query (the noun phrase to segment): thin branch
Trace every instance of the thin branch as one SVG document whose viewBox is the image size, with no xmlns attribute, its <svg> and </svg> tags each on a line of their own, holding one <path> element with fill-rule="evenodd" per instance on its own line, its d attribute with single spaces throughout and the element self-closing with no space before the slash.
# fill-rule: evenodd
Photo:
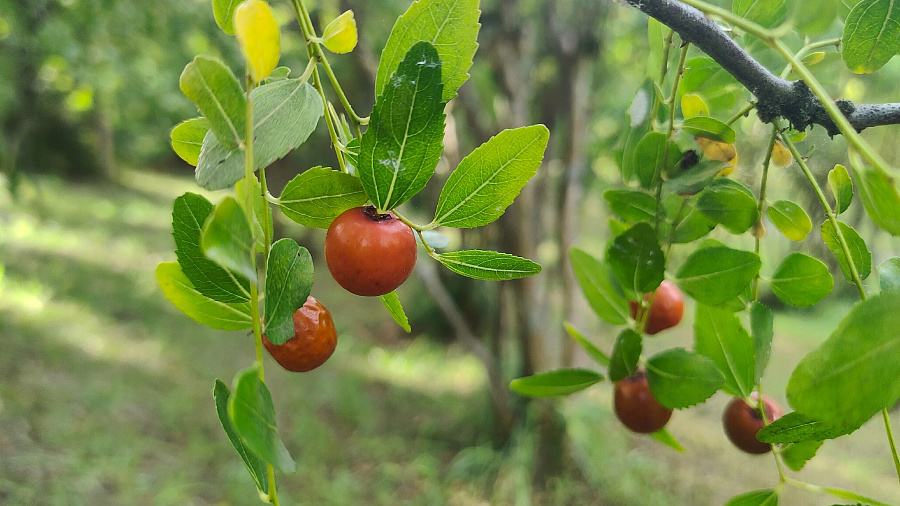
<svg viewBox="0 0 900 506">
<path fill-rule="evenodd" d="M 840 133 L 820 102 L 802 81 L 788 81 L 777 76 L 763 66 L 738 45 L 717 23 L 695 8 L 675 0 L 622 0 L 631 6 L 656 19 L 678 33 L 684 41 L 692 43 L 714 60 L 757 98 L 757 109 L 760 120 L 768 123 L 780 117 L 787 119 L 795 129 L 802 130 L 814 124 L 822 125 L 832 137 Z M 847 100 L 840 100 L 836 103 L 850 123 L 857 131 L 876 126 L 900 124 L 900 103 L 872 104 L 855 104 Z"/>
</svg>

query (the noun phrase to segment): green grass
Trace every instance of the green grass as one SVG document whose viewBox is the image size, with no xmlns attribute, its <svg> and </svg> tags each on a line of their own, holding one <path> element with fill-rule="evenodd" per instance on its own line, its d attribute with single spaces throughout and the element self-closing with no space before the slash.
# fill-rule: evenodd
<svg viewBox="0 0 900 506">
<path fill-rule="evenodd" d="M 211 395 L 214 378 L 230 379 L 255 359 L 252 341 L 245 333 L 216 332 L 193 322 L 168 303 L 157 288 L 153 272 L 156 263 L 174 259 L 170 227 L 171 200 L 184 191 L 198 191 L 190 180 L 165 176 L 131 174 L 121 185 L 79 185 L 42 178 L 15 203 L 0 189 L 0 505 L 260 505 L 251 481 L 218 425 Z M 267 360 L 267 378 L 275 401 L 279 431 L 299 466 L 296 474 L 278 477 L 282 505 L 599 504 L 623 505 L 720 504 L 736 493 L 778 484 L 772 457 L 748 457 L 729 447 L 718 425 L 724 395 L 673 417 L 670 429 L 688 450 L 683 455 L 621 428 L 610 411 L 610 385 L 602 384 L 562 402 L 571 438 L 570 459 L 543 491 L 533 491 L 529 483 L 535 457 L 533 433 L 519 430 L 508 447 L 492 449 L 483 373 L 476 361 L 459 349 L 422 336 L 406 339 L 374 299 L 356 298 L 336 288 L 324 268 L 318 268 L 314 293 L 328 305 L 338 322 L 340 339 L 335 356 L 321 369 L 304 375 L 286 373 Z M 875 419 L 853 435 L 826 444 L 801 477 L 818 483 L 842 486 L 889 500 L 898 494 L 880 422 Z M 778 399 L 796 360 L 823 338 L 844 305 L 819 314 L 778 318 L 776 346 L 765 385 Z M 831 504 L 826 497 L 790 491 L 781 504 Z M 687 324 L 679 332 L 650 341 L 649 347 L 691 343 Z"/>
</svg>

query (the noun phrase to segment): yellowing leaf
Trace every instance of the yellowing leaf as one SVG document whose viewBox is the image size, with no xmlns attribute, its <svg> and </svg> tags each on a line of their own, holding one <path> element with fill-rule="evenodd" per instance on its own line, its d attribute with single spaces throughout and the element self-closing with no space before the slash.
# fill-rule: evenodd
<svg viewBox="0 0 900 506">
<path fill-rule="evenodd" d="M 681 100 L 681 106 L 683 117 L 686 119 L 697 116 L 709 116 L 709 108 L 708 106 L 700 95 L 692 93 L 688 93 L 683 96 Z"/>
<path fill-rule="evenodd" d="M 788 168 L 793 162 L 793 157 L 790 151 L 782 144 L 778 141 L 776 141 L 773 147 L 771 158 L 772 163 L 779 168 Z"/>
<path fill-rule="evenodd" d="M 341 54 L 351 52 L 356 46 L 358 39 L 356 22 L 352 10 L 348 10 L 336 18 L 326 27 L 322 37 L 322 42 L 329 51 Z"/>
<path fill-rule="evenodd" d="M 736 161 L 737 153 L 734 145 L 697 136 L 695 140 L 705 157 L 711 160 L 726 162 Z"/>
<path fill-rule="evenodd" d="M 825 54 L 824 52 L 819 51 L 811 53 L 803 58 L 802 63 L 808 67 L 816 64 L 824 60 Z"/>
<path fill-rule="evenodd" d="M 246 0 L 237 7 L 234 16 L 235 33 L 242 52 L 247 62 L 251 77 L 255 82 L 259 82 L 268 77 L 278 64 L 280 53 L 280 35 L 279 28 L 269 4 L 264 1 L 260 0 Z"/>
</svg>

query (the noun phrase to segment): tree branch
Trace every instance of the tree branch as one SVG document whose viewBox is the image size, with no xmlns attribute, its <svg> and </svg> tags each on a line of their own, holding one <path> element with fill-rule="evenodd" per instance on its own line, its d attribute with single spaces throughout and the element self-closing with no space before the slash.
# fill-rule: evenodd
<svg viewBox="0 0 900 506">
<path fill-rule="evenodd" d="M 629 5 L 656 19 L 679 34 L 683 40 L 696 46 L 720 65 L 757 98 L 757 110 L 760 120 L 768 123 L 780 117 L 786 118 L 796 130 L 803 130 L 814 124 L 822 125 L 832 137 L 840 133 L 822 105 L 802 81 L 788 81 L 777 76 L 764 67 L 733 41 L 729 35 L 715 22 L 700 11 L 676 0 L 622 0 Z M 875 126 L 900 124 L 900 103 L 872 104 L 855 104 L 847 100 L 838 100 L 837 104 L 852 126 L 858 131 Z"/>
</svg>

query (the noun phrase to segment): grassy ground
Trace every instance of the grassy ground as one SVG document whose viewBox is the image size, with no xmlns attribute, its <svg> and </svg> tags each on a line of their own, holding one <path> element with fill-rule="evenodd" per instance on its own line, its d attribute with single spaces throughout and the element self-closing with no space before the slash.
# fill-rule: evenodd
<svg viewBox="0 0 900 506">
<path fill-rule="evenodd" d="M 46 179 L 25 190 L 20 204 L 13 204 L 0 187 L 0 263 L 5 269 L 0 285 L 0 505 L 241 505 L 258 503 L 253 485 L 220 429 L 214 413 L 211 391 L 215 377 L 227 381 L 253 361 L 252 343 L 244 333 L 215 332 L 189 320 L 162 298 L 152 273 L 156 263 L 173 259 L 169 214 L 173 197 L 196 188 L 189 180 L 133 174 L 122 186 L 75 185 Z M 610 389 L 605 384 L 566 400 L 563 407 L 572 441 L 570 463 L 539 494 L 531 491 L 532 437 L 523 431 L 507 448 L 492 449 L 485 444 L 491 423 L 485 417 L 484 377 L 476 362 L 454 346 L 446 347 L 426 338 L 403 339 L 375 301 L 355 298 L 336 289 L 323 268 L 318 270 L 315 291 L 337 317 L 341 339 L 335 356 L 324 368 L 302 376 L 285 373 L 268 361 L 267 374 L 278 414 L 279 429 L 298 465 L 298 473 L 280 479 L 281 504 L 463 504 L 602 504 L 619 505 L 720 504 L 738 492 L 774 486 L 778 480 L 772 457 L 748 457 L 729 447 L 719 427 L 719 414 L 727 399 L 720 395 L 697 409 L 676 413 L 669 428 L 689 451 L 683 455 L 621 429 L 610 412 Z M 889 501 L 900 496 L 879 422 L 875 419 L 853 435 L 826 444 L 800 477 L 818 483 L 848 487 Z M 781 316 L 767 386 L 773 393 L 782 391 L 790 370 L 802 354 L 824 338 L 845 307 L 838 306 L 820 314 Z M 799 505 L 832 504 L 828 497 L 789 489 L 781 504 Z M 682 332 L 650 345 L 671 345 L 672 340 L 689 343 L 689 325 Z"/>
</svg>

